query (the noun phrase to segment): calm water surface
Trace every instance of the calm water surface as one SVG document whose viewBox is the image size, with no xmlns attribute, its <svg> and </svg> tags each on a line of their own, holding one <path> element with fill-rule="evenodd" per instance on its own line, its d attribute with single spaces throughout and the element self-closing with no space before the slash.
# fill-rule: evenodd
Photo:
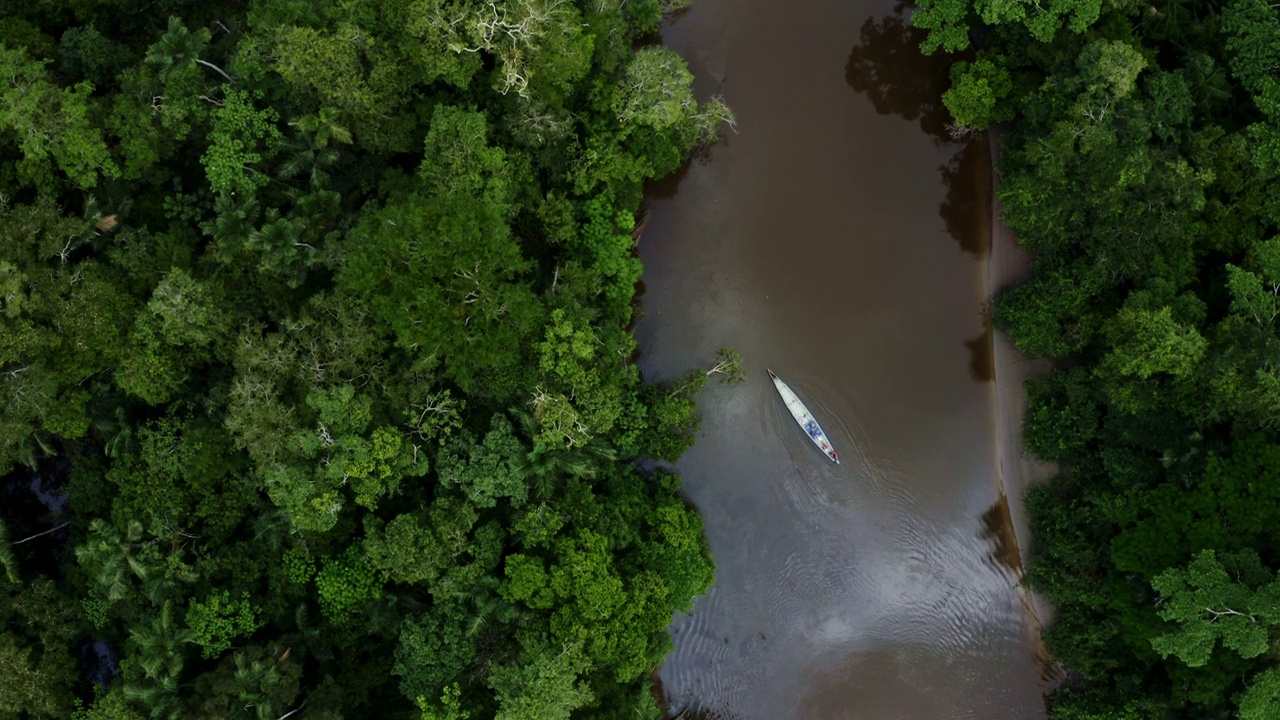
<svg viewBox="0 0 1280 720">
<path fill-rule="evenodd" d="M 671 625 L 677 648 L 660 672 L 674 710 L 693 704 L 741 720 L 856 718 L 860 720 L 1043 719 L 1039 674 L 1001 531 L 991 527 L 998 495 L 990 341 L 983 313 L 986 147 L 945 142 L 936 97 L 946 69 L 919 58 L 894 6 L 863 0 L 696 0 L 695 7 L 664 28 L 664 41 L 690 60 L 701 93 L 722 92 L 738 114 L 739 132 L 655 192 L 654 213 L 640 247 L 646 265 L 640 364 L 649 378 L 670 379 L 732 345 L 744 358 L 749 381 L 703 391 L 703 435 L 679 465 L 689 498 L 702 512 L 717 567 L 717 585 Z M 770 366 L 804 398 L 846 460 L 837 467 L 821 456 L 791 419 L 766 377 Z"/>
</svg>

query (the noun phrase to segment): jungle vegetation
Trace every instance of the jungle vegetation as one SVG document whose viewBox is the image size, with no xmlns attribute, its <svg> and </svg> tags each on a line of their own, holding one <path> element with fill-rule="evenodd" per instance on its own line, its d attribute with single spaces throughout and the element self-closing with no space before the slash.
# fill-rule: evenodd
<svg viewBox="0 0 1280 720">
<path fill-rule="evenodd" d="M 643 383 L 634 362 L 634 296 L 641 269 L 631 237 L 645 182 L 673 172 L 733 117 L 721 101 L 696 102 L 684 62 L 648 40 L 681 0 L 38 0 L 0 8 L 0 532 L 0 718 L 191 718 L 658 719 L 648 676 L 671 647 L 665 625 L 713 580 L 699 516 L 681 500 L 679 478 L 636 460 L 672 461 L 691 443 L 697 415 L 691 397 L 715 371 L 733 370 L 732 354 L 668 387 Z M 47 508 L 32 503 L 31 486 L 54 498 Z"/>
<path fill-rule="evenodd" d="M 922 49 L 968 53 L 953 66 L 945 103 L 959 127 L 980 130 L 1001 122 L 1000 198 L 1007 224 L 1035 258 L 1031 279 L 997 295 L 994 320 L 1027 356 L 1052 360 L 1053 372 L 1030 382 L 1025 451 L 1058 464 L 1060 476 L 1028 494 L 1034 548 L 1027 582 L 1058 606 L 1047 644 L 1070 674 L 1051 699 L 1054 720 L 1280 719 L 1280 336 L 1280 6 L 1261 0 L 922 0 L 912 20 L 929 33 Z"/>
</svg>

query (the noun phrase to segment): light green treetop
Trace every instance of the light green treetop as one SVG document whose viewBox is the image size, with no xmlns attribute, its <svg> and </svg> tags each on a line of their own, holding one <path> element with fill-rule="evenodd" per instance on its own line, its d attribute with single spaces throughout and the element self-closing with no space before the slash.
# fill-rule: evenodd
<svg viewBox="0 0 1280 720">
<path fill-rule="evenodd" d="M 1262 671 L 1251 679 L 1239 701 L 1239 720 L 1270 720 L 1275 717 L 1276 710 L 1280 705 L 1280 668 L 1271 668 Z"/>
<path fill-rule="evenodd" d="M 201 160 L 205 168 L 210 186 L 216 193 L 227 193 L 251 196 L 270 181 L 268 176 L 254 166 L 278 150 L 282 135 L 276 125 L 278 114 L 271 108 L 257 109 L 249 93 L 229 86 L 224 86 L 225 101 L 213 112 L 213 127 L 209 136 L 210 143 Z"/>
<path fill-rule="evenodd" d="M 980 57 L 973 64 L 965 61 L 957 62 L 950 70 L 951 88 L 944 93 L 943 102 L 959 125 L 977 130 L 984 130 L 993 123 L 1004 121 L 1012 118 L 1012 109 L 999 104 L 1010 92 L 1012 85 L 1007 69 L 1002 64 Z"/>
<path fill-rule="evenodd" d="M 969 47 L 970 23 L 975 17 L 987 25 L 1020 24 L 1037 40 L 1044 43 L 1052 41 L 1056 33 L 1065 28 L 1077 34 L 1082 33 L 1098 20 L 1103 6 L 1103 0 L 1052 0 L 1048 2 L 1037 2 L 1032 0 L 922 0 L 917 11 L 912 16 L 912 25 L 930 31 L 921 48 L 927 55 L 941 48 L 948 52 L 958 52 Z"/>
<path fill-rule="evenodd" d="M 504 500 L 516 509 L 524 504 L 528 496 L 528 488 L 521 470 L 521 463 L 527 451 L 515 434 L 511 422 L 502 414 L 495 414 L 490 421 L 490 429 L 479 442 L 467 432 L 448 444 L 438 456 L 436 470 L 441 483 L 459 487 L 475 507 L 482 509 L 495 507 L 499 500 Z"/>
<path fill-rule="evenodd" d="M 495 720 L 568 720 L 574 711 L 588 704 L 593 698 L 592 692 L 580 682 L 580 675 L 590 668 L 590 662 L 578 643 L 566 643 L 560 646 L 542 643 L 526 649 L 518 664 L 494 667 L 488 682 L 494 690 L 499 706 Z"/>
<path fill-rule="evenodd" d="M 87 189 L 96 186 L 101 178 L 119 178 L 119 169 L 111 158 L 100 128 L 90 121 L 92 85 L 86 81 L 71 87 L 61 88 L 49 80 L 44 61 L 30 59 L 23 49 L 0 46 L 0 110 L 0 133 L 10 133 L 24 157 L 18 168 L 24 176 L 43 188 L 52 189 L 52 168 L 57 167 L 77 187 Z"/>
<path fill-rule="evenodd" d="M 1201 551 L 1184 569 L 1169 569 L 1152 580 L 1152 586 L 1164 599 L 1158 611 L 1161 618 L 1176 625 L 1176 630 L 1161 635 L 1151 640 L 1153 648 L 1163 656 L 1175 655 L 1189 666 L 1200 667 L 1207 664 L 1217 642 L 1245 658 L 1253 658 L 1267 651 L 1269 644 L 1268 628 L 1280 622 L 1280 586 L 1274 579 L 1274 573 L 1262 566 L 1255 552 L 1248 550 L 1219 557 L 1213 550 Z"/>
<path fill-rule="evenodd" d="M 418 450 L 394 427 L 383 425 L 372 427 L 371 401 L 366 395 L 357 395 L 353 386 L 346 385 L 332 389 L 312 391 L 305 400 L 316 416 L 313 426 L 297 430 L 289 439 L 288 446 L 297 461 L 287 464 L 271 465 L 265 468 L 269 495 L 286 511 L 299 530 L 322 531 L 332 528 L 345 504 L 344 487 L 350 487 L 357 505 L 373 509 L 381 498 L 397 493 L 403 478 L 425 474 L 427 467 L 426 455 Z"/>
<path fill-rule="evenodd" d="M 499 208 L 504 216 L 510 213 L 512 180 L 506 152 L 488 143 L 489 129 L 484 115 L 478 112 L 448 105 L 440 105 L 434 110 L 425 142 L 423 158 L 417 173 L 424 180 L 424 188 L 430 195 L 462 194 L 481 199 L 488 205 Z"/>
</svg>

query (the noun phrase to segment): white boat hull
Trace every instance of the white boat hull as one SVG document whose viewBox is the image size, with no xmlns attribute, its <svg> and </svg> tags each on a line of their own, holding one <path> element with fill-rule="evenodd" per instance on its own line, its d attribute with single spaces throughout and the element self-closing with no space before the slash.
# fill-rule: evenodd
<svg viewBox="0 0 1280 720">
<path fill-rule="evenodd" d="M 772 370 L 768 370 L 769 375 L 792 416 L 809 437 L 812 442 L 832 461 L 839 465 L 840 459 L 830 441 L 812 414 L 789 386 L 775 375 Z"/>
</svg>

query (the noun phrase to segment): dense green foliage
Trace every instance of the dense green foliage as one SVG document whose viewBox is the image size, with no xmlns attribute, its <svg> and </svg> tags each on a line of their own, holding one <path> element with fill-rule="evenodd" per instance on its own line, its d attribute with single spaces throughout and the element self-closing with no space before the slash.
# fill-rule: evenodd
<svg viewBox="0 0 1280 720">
<path fill-rule="evenodd" d="M 647 677 L 670 648 L 666 623 L 713 579 L 699 516 L 681 500 L 678 478 L 663 471 L 641 473 L 636 459 L 674 460 L 693 441 L 695 392 L 711 375 L 735 369 L 733 354 L 669 387 L 641 384 L 630 330 L 639 265 L 631 235 L 645 182 L 672 172 L 733 117 L 721 101 L 696 102 L 685 64 L 669 49 L 637 46 L 680 1 L 498 0 L 238 0 L 43 0 L 0 9 L 0 471 L 14 493 L 40 468 L 47 488 L 66 467 L 64 518 L 16 504 L 0 508 L 0 718 L 392 718 L 659 718 Z M 94 671 L 92 643 L 120 655 Z"/>
<path fill-rule="evenodd" d="M 995 298 L 995 319 L 1025 354 L 1053 361 L 1054 371 L 1030 383 L 1025 435 L 1028 452 L 1059 464 L 1061 477 L 1027 496 L 1033 522 L 1033 561 L 1026 581 L 1056 602 L 1059 615 L 1046 640 L 1070 675 L 1053 699 L 1054 718 L 1280 718 L 1280 652 L 1275 575 L 1280 559 L 1280 254 L 1280 7 L 1257 0 L 1134 2 L 969 3 L 965 0 L 922 0 L 916 23 L 931 32 L 924 50 L 961 48 L 981 37 L 971 63 L 957 63 L 945 101 L 958 123 L 973 128 L 1013 119 L 1001 137 L 1000 196 L 1007 224 L 1035 258 L 1031 278 Z"/>
</svg>

